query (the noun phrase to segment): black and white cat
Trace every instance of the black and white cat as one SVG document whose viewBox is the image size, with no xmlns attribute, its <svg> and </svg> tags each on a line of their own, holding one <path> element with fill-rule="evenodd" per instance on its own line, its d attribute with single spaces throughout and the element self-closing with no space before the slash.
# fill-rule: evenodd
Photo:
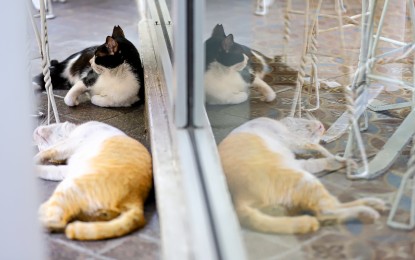
<svg viewBox="0 0 415 260">
<path fill-rule="evenodd" d="M 95 105 L 103 107 L 128 107 L 138 101 L 144 102 L 144 82 L 143 69 L 139 53 L 135 47 L 130 41 L 126 39 L 123 31 L 120 26 L 114 26 L 112 36 L 107 36 L 104 44 L 87 48 L 70 56 L 60 63 L 56 60 L 52 60 L 50 69 L 51 73 L 51 78 L 54 89 L 70 89 L 64 99 L 65 104 L 69 106 L 75 106 L 79 104 L 79 96 L 88 91 L 91 98 L 91 102 Z M 46 88 L 43 79 L 43 74 L 36 76 L 34 80 L 42 89 Z"/>
<path fill-rule="evenodd" d="M 271 102 L 276 98 L 276 94 L 272 88 L 265 82 L 262 79 L 268 70 L 267 60 L 272 60 L 259 52 L 248 47 L 239 44 L 234 41 L 232 33 L 226 36 L 223 26 L 218 24 L 213 30 L 211 37 L 205 41 L 205 71 L 204 78 L 206 101 L 209 104 L 238 104 L 248 100 L 249 87 L 255 87 L 262 95 L 261 101 Z"/>
</svg>

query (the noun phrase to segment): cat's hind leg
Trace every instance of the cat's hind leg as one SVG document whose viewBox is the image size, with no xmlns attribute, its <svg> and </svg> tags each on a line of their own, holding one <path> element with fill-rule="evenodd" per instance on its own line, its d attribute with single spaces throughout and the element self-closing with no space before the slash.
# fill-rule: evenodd
<svg viewBox="0 0 415 260">
<path fill-rule="evenodd" d="M 73 85 L 66 95 L 64 99 L 65 104 L 68 106 L 77 106 L 79 103 L 78 97 L 87 91 L 87 88 L 85 84 L 80 80 Z"/>
<path fill-rule="evenodd" d="M 363 199 L 352 202 L 344 203 L 339 202 L 337 198 L 330 194 L 320 182 L 316 180 L 305 185 L 299 186 L 296 192 L 298 194 L 296 200 L 298 205 L 302 205 L 302 209 L 313 212 L 319 221 L 324 224 L 333 223 L 343 223 L 347 221 L 359 219 L 364 223 L 372 223 L 381 216 L 377 210 L 382 209 L 382 202 L 376 199 L 374 200 L 371 199 L 366 201 Z M 375 206 L 373 208 L 369 205 Z"/>
<path fill-rule="evenodd" d="M 318 221 L 315 217 L 307 215 L 297 216 L 274 216 L 268 215 L 248 204 L 239 203 L 235 205 L 236 211 L 238 215 L 240 221 L 242 225 L 248 228 L 258 231 L 267 233 L 294 234 L 301 234 L 310 233 L 318 230 L 320 226 Z"/>
<path fill-rule="evenodd" d="M 126 210 L 119 215 L 115 218 L 109 221 L 100 221 L 90 222 L 74 221 L 68 225 L 65 231 L 66 236 L 70 239 L 81 240 L 96 240 L 112 238 L 121 236 L 129 233 L 139 228 L 143 227 L 146 223 L 142 206 L 136 204 L 140 203 L 135 203 L 134 205 L 126 206 Z"/>
<path fill-rule="evenodd" d="M 264 81 L 258 77 L 255 77 L 255 78 L 252 84 L 262 95 L 263 97 L 260 99 L 263 101 L 269 102 L 273 101 L 276 97 L 276 94 L 274 90 Z"/>
<path fill-rule="evenodd" d="M 36 165 L 35 168 L 36 173 L 39 178 L 46 180 L 56 181 L 60 181 L 64 179 L 67 175 L 68 171 L 68 166 L 66 165 Z"/>
<path fill-rule="evenodd" d="M 49 200 L 42 204 L 39 209 L 39 217 L 42 224 L 45 228 L 52 232 L 60 232 L 64 230 L 68 222 L 80 213 L 80 205 L 84 204 L 83 199 L 76 195 L 70 191 L 55 191 L 49 199 Z"/>
</svg>

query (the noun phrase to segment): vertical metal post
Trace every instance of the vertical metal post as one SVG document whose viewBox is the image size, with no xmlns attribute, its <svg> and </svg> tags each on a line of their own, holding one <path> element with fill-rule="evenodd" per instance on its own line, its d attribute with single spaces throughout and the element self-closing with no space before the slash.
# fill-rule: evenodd
<svg viewBox="0 0 415 260">
<path fill-rule="evenodd" d="M 28 68 L 29 63 L 26 48 L 27 40 L 26 36 L 28 21 L 24 1 L 9 1 L 0 11 L 0 23 L 4 25 L 2 29 L 3 39 L 0 43 L 0 47 L 3 51 L 2 59 L 7 62 L 0 68 L 0 76 L 2 80 L 2 94 L 0 98 L 0 108 L 2 112 L 2 127 L 0 127 L 0 162 L 3 181 L 0 182 L 0 206 L 2 213 L 0 217 L 1 228 L 0 245 L 0 259 L 21 259 L 42 260 L 47 258 L 43 253 L 42 240 L 37 220 L 37 195 L 35 187 L 35 179 L 31 161 L 33 148 L 31 143 L 32 122 L 29 118 L 33 108 Z"/>
<path fill-rule="evenodd" d="M 186 71 L 187 65 L 187 49 L 186 36 L 188 32 L 187 27 L 186 1 L 175 1 L 173 8 L 173 20 L 175 21 L 175 25 L 173 28 L 174 62 L 173 66 L 174 80 L 174 91 L 173 95 L 175 100 L 174 109 L 175 123 L 177 127 L 182 128 L 188 126 L 188 103 L 187 99 L 188 95 L 187 82 L 187 75 Z"/>
</svg>

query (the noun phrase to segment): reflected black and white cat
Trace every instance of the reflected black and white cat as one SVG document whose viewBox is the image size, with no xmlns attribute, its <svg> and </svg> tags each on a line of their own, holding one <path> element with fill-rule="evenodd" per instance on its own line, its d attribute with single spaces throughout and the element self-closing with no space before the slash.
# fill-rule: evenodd
<svg viewBox="0 0 415 260">
<path fill-rule="evenodd" d="M 271 60 L 259 52 L 250 48 L 235 42 L 232 34 L 226 36 L 223 26 L 218 24 L 213 30 L 211 37 L 205 41 L 205 75 L 204 82 L 205 86 L 206 102 L 209 104 L 238 104 L 247 100 L 249 95 L 249 87 L 255 87 L 262 95 L 261 101 L 272 102 L 276 97 L 274 90 L 265 82 L 262 79 L 269 69 L 267 62 Z M 254 67 L 254 60 L 256 65 Z"/>
<path fill-rule="evenodd" d="M 139 53 L 135 47 L 130 41 L 126 39 L 123 30 L 118 26 L 114 26 L 112 36 L 107 36 L 104 44 L 87 48 L 70 56 L 62 62 L 52 59 L 50 68 L 52 84 L 54 89 L 70 89 L 64 100 L 67 106 L 75 106 L 79 104 L 79 96 L 86 92 L 90 95 L 92 103 L 98 106 L 105 107 L 126 107 L 130 106 L 138 101 L 144 102 L 144 90 L 143 69 Z M 46 88 L 43 79 L 43 74 L 36 76 L 34 80 L 42 89 Z"/>
</svg>

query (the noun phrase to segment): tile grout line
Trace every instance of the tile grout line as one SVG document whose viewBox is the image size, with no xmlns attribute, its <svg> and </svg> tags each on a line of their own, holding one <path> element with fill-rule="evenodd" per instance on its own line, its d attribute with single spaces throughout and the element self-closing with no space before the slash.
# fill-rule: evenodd
<svg viewBox="0 0 415 260">
<path fill-rule="evenodd" d="M 139 233 L 138 235 L 139 237 L 144 239 L 148 241 L 149 242 L 151 242 L 159 245 L 160 243 L 160 239 L 157 239 L 151 236 L 145 234 L 141 234 Z"/>
<path fill-rule="evenodd" d="M 299 249 L 303 246 L 307 245 L 311 243 L 320 238 L 320 236 L 313 236 L 312 238 L 308 240 L 303 243 L 300 243 L 294 247 L 292 247 L 292 249 L 285 252 L 277 256 L 273 256 L 265 259 L 263 260 L 277 260 L 282 258 L 291 253 L 296 251 L 300 251 Z M 336 233 L 329 232 L 326 234 L 334 234 Z M 285 244 L 285 246 L 291 247 L 289 245 Z"/>
<path fill-rule="evenodd" d="M 127 239 L 128 238 L 124 237 L 119 240 L 112 243 L 97 251 L 96 253 L 100 255 L 103 254 L 104 254 L 117 247 L 123 244 Z"/>
<path fill-rule="evenodd" d="M 116 260 L 116 259 L 104 256 L 99 255 L 90 250 L 85 248 L 65 241 L 60 239 L 51 240 L 51 242 L 55 242 L 75 250 L 81 253 L 87 254 L 87 255 L 98 258 L 102 260 Z"/>
</svg>

